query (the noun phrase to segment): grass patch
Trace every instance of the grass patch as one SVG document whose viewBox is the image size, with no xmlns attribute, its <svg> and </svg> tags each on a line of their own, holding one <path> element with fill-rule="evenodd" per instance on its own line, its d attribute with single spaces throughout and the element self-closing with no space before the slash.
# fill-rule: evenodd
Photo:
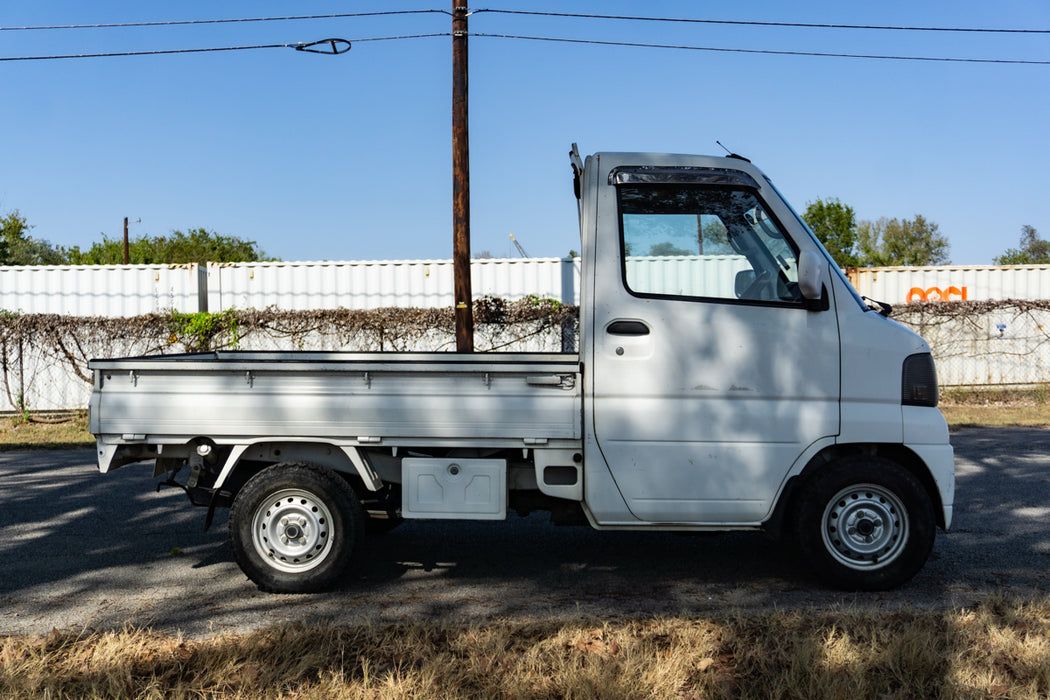
<svg viewBox="0 0 1050 700">
<path fill-rule="evenodd" d="M 973 427 L 1009 427 L 1013 426 L 1032 427 L 1043 427 L 1050 426 L 1050 406 L 957 406 L 943 403 L 940 408 L 946 419 L 951 430 Z"/>
<path fill-rule="evenodd" d="M 46 449 L 66 449 L 88 447 L 93 447 L 95 443 L 93 436 L 87 431 L 88 421 L 86 410 L 73 413 L 53 416 L 42 416 L 30 415 L 26 417 L 20 415 L 0 417 L 0 451 Z"/>
<path fill-rule="evenodd" d="M 1050 385 L 1041 384 L 1037 385 L 1019 387 L 1015 386 L 1001 387 L 997 386 L 979 387 L 953 387 L 943 388 L 940 393 L 940 401 L 953 405 L 969 405 L 1002 406 L 1016 405 L 1021 406 L 1044 405 L 1050 403 Z"/>
<path fill-rule="evenodd" d="M 1032 387 L 975 388 L 949 388 L 941 391 L 941 402 L 939 407 L 952 429 L 983 426 L 992 427 L 1026 426 L 1031 427 L 1050 426 L 1050 385 L 1039 385 Z"/>
<path fill-rule="evenodd" d="M 1014 602 L 993 599 L 974 608 L 943 612 L 798 611 L 716 617 L 647 618 L 612 621 L 496 622 L 482 626 L 415 623 L 387 626 L 284 626 L 242 635 L 225 635 L 197 641 L 137 630 L 0 638 L 0 694 L 4 697 L 326 698 L 485 697 L 556 698 L 791 698 L 1046 697 L 1050 690 L 1050 599 Z"/>
</svg>

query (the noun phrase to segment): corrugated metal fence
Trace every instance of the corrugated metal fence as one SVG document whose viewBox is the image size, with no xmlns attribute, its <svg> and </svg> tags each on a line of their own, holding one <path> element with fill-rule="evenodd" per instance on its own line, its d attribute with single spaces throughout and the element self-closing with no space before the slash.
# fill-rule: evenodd
<svg viewBox="0 0 1050 700">
<path fill-rule="evenodd" d="M 209 263 L 205 265 L 67 266 L 0 267 L 0 309 L 29 313 L 117 317 L 169 311 L 190 312 L 273 307 L 296 310 L 344 308 L 369 309 L 388 307 L 436 308 L 453 306 L 453 267 L 451 259 L 416 261 L 284 262 L 264 263 Z M 497 259 L 475 260 L 470 264 L 474 297 L 489 295 L 513 300 L 535 295 L 571 304 L 579 303 L 580 260 L 548 258 L 544 259 Z"/>
<path fill-rule="evenodd" d="M 207 277 L 205 268 L 196 264 L 183 265 L 87 266 L 46 266 L 0 267 L 0 309 L 14 312 L 86 316 L 125 317 L 170 310 L 197 311 L 207 302 Z"/>
<path fill-rule="evenodd" d="M 452 262 L 448 260 L 398 261 L 219 263 L 177 265 L 0 267 L 0 309 L 32 313 L 119 317 L 172 310 L 187 312 L 270 307 L 293 309 L 411 307 L 432 308 L 452 306 Z M 861 294 L 896 305 L 919 301 L 1021 299 L 1050 299 L 1050 266 L 945 266 L 937 267 L 854 268 L 847 271 L 852 283 Z M 513 300 L 533 295 L 579 304 L 580 259 L 475 259 L 471 265 L 474 296 L 491 295 Z M 712 281 L 680 280 L 664 268 L 676 265 L 675 259 L 639 258 L 632 261 L 637 274 L 658 274 L 676 289 L 684 285 L 695 293 Z M 740 266 L 736 256 L 725 256 L 725 271 L 728 281 L 714 282 L 724 287 Z"/>
<path fill-rule="evenodd" d="M 436 308 L 453 306 L 453 265 L 451 260 L 404 261 L 208 264 L 207 277 L 208 310 L 220 311 L 230 308 L 266 308 L 271 306 L 296 310 L 340 308 L 367 309 L 390 307 Z M 580 260 L 548 258 L 544 259 L 484 259 L 471 261 L 472 290 L 475 297 L 493 296 L 511 300 L 533 295 L 556 299 L 567 304 L 578 304 Z"/>
</svg>

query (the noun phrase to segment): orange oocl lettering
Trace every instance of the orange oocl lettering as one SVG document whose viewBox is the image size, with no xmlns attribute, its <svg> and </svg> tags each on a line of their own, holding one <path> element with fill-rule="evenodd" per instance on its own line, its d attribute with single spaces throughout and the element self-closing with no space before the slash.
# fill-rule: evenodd
<svg viewBox="0 0 1050 700">
<path fill-rule="evenodd" d="M 953 294 L 965 301 L 968 297 L 968 287 L 960 287 L 950 286 L 946 288 L 932 287 L 925 289 L 914 287 L 910 289 L 906 297 L 906 303 L 911 303 L 916 300 L 921 301 L 950 301 Z"/>
</svg>

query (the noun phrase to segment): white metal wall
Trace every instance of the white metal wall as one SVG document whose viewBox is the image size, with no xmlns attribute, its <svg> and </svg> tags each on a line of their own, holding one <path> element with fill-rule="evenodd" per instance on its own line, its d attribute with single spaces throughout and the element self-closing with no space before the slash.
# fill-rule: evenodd
<svg viewBox="0 0 1050 700">
<path fill-rule="evenodd" d="M 265 308 L 271 306 L 296 310 L 341 308 L 368 309 L 388 307 L 436 308 L 453 306 L 453 265 L 451 260 L 406 261 L 296 262 L 208 264 L 208 309 L 213 312 L 234 308 Z M 472 292 L 475 298 L 490 295 L 512 300 L 534 294 L 573 304 L 579 303 L 580 260 L 548 258 L 544 259 L 484 259 L 471 261 Z"/>
<path fill-rule="evenodd" d="M 743 255 L 716 255 L 712 256 L 677 256 L 673 257 L 639 256 L 628 258 L 626 266 L 627 279 L 632 289 L 658 294 L 724 298 L 734 298 L 736 272 L 752 269 Z"/>
<path fill-rule="evenodd" d="M 217 312 L 232 308 L 265 308 L 269 306 L 294 310 L 334 308 L 368 309 L 394 306 L 430 308 L 452 306 L 453 270 L 452 260 L 404 261 L 237 263 L 210 263 L 206 265 L 61 266 L 0 267 L 0 309 L 30 313 L 53 313 L 67 315 L 121 317 L 174 310 L 186 313 L 207 310 Z M 471 261 L 473 296 L 491 295 L 513 300 L 533 294 L 572 304 L 579 304 L 580 259 L 491 259 Z"/>
<path fill-rule="evenodd" d="M 28 266 L 0 267 L 0 309 L 25 313 L 47 313 L 78 316 L 126 317 L 174 309 L 181 312 L 197 312 L 206 299 L 201 293 L 205 283 L 204 268 L 196 264 L 181 265 L 115 266 Z"/>
<path fill-rule="evenodd" d="M 920 301 L 995 300 L 1006 299 L 1050 299 L 1050 266 L 1044 265 L 1020 266 L 962 266 L 851 268 L 848 273 L 851 282 L 862 295 L 892 304 L 902 304 Z"/>
<path fill-rule="evenodd" d="M 252 263 L 127 266 L 48 266 L 0 267 L 0 309 L 30 313 L 120 317 L 174 309 L 183 312 L 276 306 L 284 309 L 412 307 L 452 306 L 452 264 L 450 260 L 402 261 Z M 861 294 L 896 305 L 924 300 L 1050 299 L 1050 266 L 939 266 L 849 269 L 850 280 Z M 515 300 L 531 294 L 579 304 L 580 260 L 549 258 L 472 260 L 472 287 L 476 297 L 489 295 Z M 642 257 L 631 262 L 632 274 L 661 278 L 669 294 L 684 290 L 702 295 L 708 282 L 731 289 L 733 276 L 740 265 L 727 258 L 724 280 L 691 280 L 675 274 L 674 261 Z"/>
</svg>

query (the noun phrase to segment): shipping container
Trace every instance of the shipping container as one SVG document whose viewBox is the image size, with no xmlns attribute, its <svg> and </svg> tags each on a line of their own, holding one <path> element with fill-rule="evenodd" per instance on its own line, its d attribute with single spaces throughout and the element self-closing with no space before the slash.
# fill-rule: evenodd
<svg viewBox="0 0 1050 700">
<path fill-rule="evenodd" d="M 923 301 L 969 301 L 1015 299 L 1033 300 L 1050 298 L 1050 265 L 1022 265 L 1016 266 L 952 266 L 916 267 L 848 268 L 847 273 L 852 284 L 862 295 L 894 305 Z"/>
<path fill-rule="evenodd" d="M 0 267 L 0 309 L 27 314 L 54 314 L 76 316 L 126 317 L 174 310 L 186 313 L 201 311 L 207 299 L 204 293 L 206 283 L 205 268 L 195 263 L 183 265 L 74 266 L 22 266 Z"/>
<path fill-rule="evenodd" d="M 367 309 L 390 307 L 438 308 L 453 306 L 453 264 L 451 260 L 398 261 L 207 263 L 208 309 L 213 312 L 234 308 L 240 309 L 273 307 L 296 310 L 344 308 Z M 540 259 L 479 259 L 470 261 L 473 297 L 493 296 L 513 300 L 535 295 L 574 304 L 579 302 L 579 259 L 544 258 Z"/>
</svg>

